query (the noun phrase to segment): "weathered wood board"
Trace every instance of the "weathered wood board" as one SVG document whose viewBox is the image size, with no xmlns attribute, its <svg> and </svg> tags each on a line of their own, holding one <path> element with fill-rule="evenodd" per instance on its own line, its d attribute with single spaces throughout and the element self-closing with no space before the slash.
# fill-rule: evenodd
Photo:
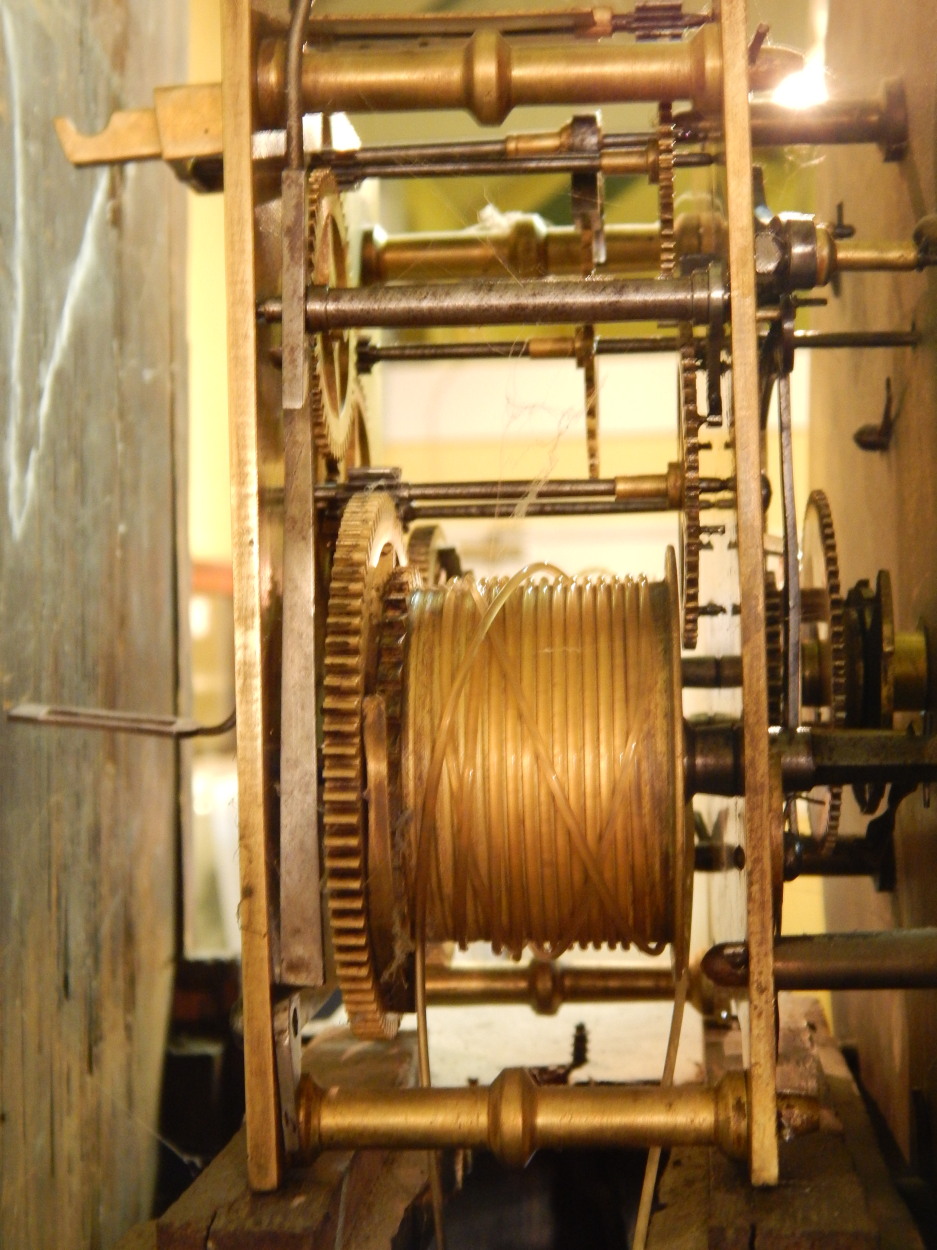
<svg viewBox="0 0 937 1250">
<path fill-rule="evenodd" d="M 777 1188 L 755 1189 L 748 1184 L 744 1170 L 714 1149 L 679 1148 L 672 1151 L 658 1190 L 659 1206 L 651 1225 L 648 1250 L 747 1250 L 754 1246 L 783 1250 L 923 1250 L 923 1246 L 881 1156 L 862 1099 L 831 1036 L 818 1003 L 801 995 L 780 995 L 778 1088 L 821 1098 L 826 1126 L 822 1132 L 780 1142 L 781 1180 Z M 707 1029 L 707 1076 L 711 1080 L 739 1065 L 738 1031 L 714 1027 Z"/>
<path fill-rule="evenodd" d="M 322 1153 L 309 1168 L 287 1173 L 282 1188 L 271 1194 L 250 1193 L 247 1181 L 246 1134 L 242 1129 L 177 1203 L 156 1222 L 151 1241 L 140 1241 L 140 1248 L 154 1244 L 161 1250 L 202 1250 L 209 1237 L 213 1250 L 282 1250 L 286 1247 L 327 1250 L 340 1245 L 362 1250 L 390 1250 L 408 1213 L 425 1195 L 428 1183 L 426 1152 L 369 1150 Z M 304 1050 L 303 1066 L 322 1087 L 381 1088 L 412 1085 L 417 1075 L 415 1034 L 402 1034 L 388 1046 L 360 1043 L 345 1029 L 325 1030 Z M 128 1239 L 119 1250 L 136 1250 L 137 1243 Z"/>
<path fill-rule="evenodd" d="M 53 116 L 67 113 L 85 130 L 101 128 L 114 108 L 149 104 L 153 86 L 184 77 L 184 6 L 181 1 L 3 0 L 0 4 L 0 381 L 2 468 L 0 491 L 0 669 L 4 707 L 23 700 L 172 712 L 179 684 L 177 527 L 185 483 L 178 470 L 186 433 L 182 263 L 184 194 L 163 167 L 76 172 L 64 161 L 53 130 Z M 0 718 L 0 1244 L 13 1250 L 109 1246 L 134 1221 L 147 1216 L 153 1188 L 159 1086 L 173 969 L 178 764 L 172 744 L 12 725 Z"/>
</svg>

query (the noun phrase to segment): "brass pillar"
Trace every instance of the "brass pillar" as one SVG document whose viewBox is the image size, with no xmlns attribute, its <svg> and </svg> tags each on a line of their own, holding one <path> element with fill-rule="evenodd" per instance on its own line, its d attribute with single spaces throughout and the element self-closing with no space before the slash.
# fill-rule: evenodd
<svg viewBox="0 0 937 1250">
<path fill-rule="evenodd" d="M 539 1086 L 525 1069 L 507 1069 L 488 1087 L 361 1090 L 348 1088 L 321 1089 L 306 1075 L 301 1080 L 298 1095 L 298 1119 L 302 1155 L 308 1157 L 321 1150 L 359 1148 L 405 1149 L 486 1148 L 509 1166 L 523 1166 L 537 1149 L 644 1147 L 680 1145 L 716 1145 L 731 1157 L 745 1159 L 748 1148 L 749 1090 L 745 1073 L 727 1073 L 715 1087 L 612 1086 L 608 1085 Z M 813 1098 L 791 1096 L 778 1099 L 782 1131 L 789 1134 L 819 1129 L 820 1108 Z"/>
<path fill-rule="evenodd" d="M 551 42 L 507 37 L 492 29 L 479 29 L 468 41 L 399 47 L 312 47 L 303 53 L 302 100 L 305 112 L 357 112 L 467 109 L 481 124 L 498 125 L 518 106 L 547 104 L 598 105 L 620 102 L 689 100 L 703 113 L 719 109 L 722 86 L 722 59 L 718 26 L 710 23 L 687 41 L 638 43 L 610 40 L 594 43 Z M 263 125 L 281 126 L 285 113 L 286 40 L 271 37 L 261 43 L 257 63 L 257 99 Z M 771 62 L 772 77 L 779 68 Z"/>
</svg>

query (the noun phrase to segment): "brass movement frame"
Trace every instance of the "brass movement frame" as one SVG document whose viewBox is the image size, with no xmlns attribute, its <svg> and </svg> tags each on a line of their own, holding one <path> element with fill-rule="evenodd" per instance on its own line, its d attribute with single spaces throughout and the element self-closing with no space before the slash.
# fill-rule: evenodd
<svg viewBox="0 0 937 1250">
<path fill-rule="evenodd" d="M 729 260 L 733 293 L 732 341 L 735 381 L 744 686 L 747 713 L 745 785 L 749 832 L 749 927 L 752 1066 L 747 1142 L 753 1181 L 771 1184 L 777 1177 L 773 983 L 771 976 L 771 846 L 772 790 L 768 755 L 755 304 L 748 104 L 749 79 L 744 0 L 725 0 L 721 24 L 708 27 L 683 44 L 616 47 L 584 44 L 568 49 L 509 42 L 494 32 L 481 32 L 471 40 L 471 55 L 433 49 L 435 75 L 409 74 L 401 91 L 394 53 L 375 52 L 364 58 L 316 50 L 306 53 L 302 103 L 307 110 L 362 107 L 469 107 L 485 122 L 497 121 L 519 102 L 602 102 L 615 99 L 689 99 L 711 111 L 724 104 L 729 215 Z M 254 251 L 256 175 L 252 158 L 252 135 L 259 125 L 281 122 L 285 85 L 285 45 L 281 39 L 260 44 L 249 0 L 236 0 L 224 9 L 224 150 L 230 370 L 237 672 L 245 1038 L 247 1057 L 248 1157 L 251 1186 L 262 1191 L 278 1185 L 283 1165 L 273 1038 L 272 1004 L 276 965 L 269 857 L 273 820 L 265 678 L 271 658 L 265 627 L 261 563 L 256 262 Z M 649 1093 L 662 1119 L 654 1133 L 644 1132 L 646 1144 L 666 1143 L 685 1121 L 670 1092 Z M 504 1099 L 522 1104 L 530 1095 L 513 1078 L 504 1087 Z M 714 1093 L 707 1092 L 705 1139 L 714 1139 Z M 701 302 L 700 320 L 707 320 L 711 293 L 687 289 L 687 298 Z M 347 1131 L 346 1144 L 361 1144 L 367 1116 Z M 439 1091 L 416 1097 L 420 1105 L 442 1097 Z M 616 1091 L 610 1100 L 623 1107 L 628 1092 Z M 253 114 L 255 63 L 259 115 Z M 338 1135 L 321 1135 L 321 1144 L 338 1144 Z M 320 1107 L 329 1108 L 343 1105 L 327 1097 Z"/>
<path fill-rule="evenodd" d="M 274 933 L 272 917 L 272 862 L 274 785 L 269 751 L 271 647 L 267 614 L 269 592 L 263 581 L 261 537 L 258 336 L 256 316 L 256 188 L 251 139 L 255 128 L 252 89 L 256 31 L 250 0 L 230 0 L 222 9 L 226 280 L 231 478 L 239 814 L 240 910 L 248 1175 L 252 1189 L 262 1191 L 278 1188 L 284 1165 L 273 1027 Z"/>
</svg>

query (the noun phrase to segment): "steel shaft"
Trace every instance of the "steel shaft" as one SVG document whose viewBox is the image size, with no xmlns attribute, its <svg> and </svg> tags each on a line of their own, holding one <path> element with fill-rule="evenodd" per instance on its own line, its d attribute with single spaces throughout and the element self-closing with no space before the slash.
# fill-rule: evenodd
<svg viewBox="0 0 937 1250">
<path fill-rule="evenodd" d="M 937 929 L 914 929 L 876 932 L 807 935 L 777 938 L 774 950 L 776 988 L 789 990 L 906 989 L 937 987 Z M 712 948 L 702 959 L 703 972 L 717 985 L 730 988 L 744 986 L 748 980 L 748 951 L 746 943 L 725 943 Z"/>
</svg>

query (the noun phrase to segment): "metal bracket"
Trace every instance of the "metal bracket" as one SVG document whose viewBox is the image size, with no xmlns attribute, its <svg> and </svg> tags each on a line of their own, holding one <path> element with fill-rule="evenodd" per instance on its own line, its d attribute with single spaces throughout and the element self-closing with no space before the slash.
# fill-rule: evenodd
<svg viewBox="0 0 937 1250">
<path fill-rule="evenodd" d="M 103 130 L 96 134 L 82 134 L 68 117 L 55 118 L 56 132 L 66 157 L 74 166 L 105 165 L 139 161 L 162 160 L 171 166 L 180 178 L 198 190 L 218 190 L 221 182 L 222 134 L 222 93 L 220 84 L 162 87 L 154 90 L 154 108 L 115 112 Z"/>
<path fill-rule="evenodd" d="M 214 725 L 206 725 L 189 718 L 90 708 L 32 704 L 26 703 L 12 708 L 6 714 L 9 722 L 28 723 L 43 727 L 86 729 L 182 740 L 198 737 L 220 736 L 235 729 L 237 715 L 233 712 L 223 721 Z"/>
<path fill-rule="evenodd" d="M 305 1020 L 305 1010 L 300 993 L 294 993 L 274 1005 L 273 1017 L 276 1070 L 279 1092 L 280 1114 L 284 1145 L 287 1155 L 294 1155 L 299 1149 L 299 1136 L 296 1091 L 301 1072 L 301 1033 Z"/>
</svg>

